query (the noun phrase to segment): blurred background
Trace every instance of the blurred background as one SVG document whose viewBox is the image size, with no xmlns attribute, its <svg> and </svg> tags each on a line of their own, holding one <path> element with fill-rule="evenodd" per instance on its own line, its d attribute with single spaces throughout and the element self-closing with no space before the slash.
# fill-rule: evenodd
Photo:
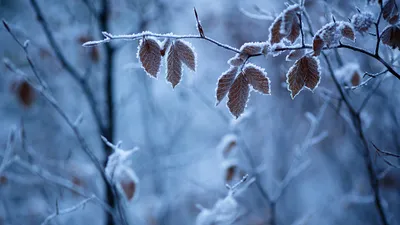
<svg viewBox="0 0 400 225">
<path fill-rule="evenodd" d="M 246 42 L 267 40 L 271 23 L 286 7 L 284 2 L 268 0 L 65 0 L 0 0 L 0 17 L 5 19 L 16 38 L 21 42 L 29 40 L 28 54 L 38 74 L 47 85 L 46 91 L 52 95 L 59 107 L 74 124 L 103 167 L 113 150 L 102 143 L 101 134 L 114 144 L 122 140 L 121 149 L 140 148 L 132 156 L 129 166 L 137 175 L 133 198 L 127 201 L 113 199 L 110 189 L 82 147 L 74 132 L 57 110 L 37 91 L 24 81 L 20 74 L 36 79 L 25 53 L 4 27 L 0 28 L 0 57 L 5 63 L 0 63 L 0 137 L 2 166 L 8 149 L 19 158 L 18 163 L 11 163 L 0 170 L 0 224 L 39 224 L 56 211 L 75 206 L 86 197 L 59 184 L 68 184 L 113 205 L 121 205 L 128 224 L 249 224 L 382 224 L 376 206 L 364 151 L 370 151 L 370 158 L 379 183 L 378 187 L 387 219 L 391 225 L 400 224 L 400 175 L 398 158 L 388 159 L 392 166 L 377 155 L 372 143 L 384 150 L 400 154 L 400 108 L 399 81 L 388 73 L 355 90 L 345 89 L 352 104 L 358 108 L 367 97 L 368 101 L 360 115 L 366 146 L 353 122 L 353 118 L 344 105 L 321 57 L 322 75 L 320 86 L 315 92 L 302 91 L 293 101 L 286 87 L 286 73 L 294 62 L 285 60 L 286 55 L 251 58 L 251 62 L 265 68 L 271 81 L 271 96 L 252 92 L 244 114 L 238 120 L 232 116 L 226 106 L 226 99 L 216 107 L 215 91 L 218 77 L 229 68 L 227 61 L 233 53 L 203 40 L 189 39 L 197 54 L 197 72 L 184 69 L 182 82 L 173 89 L 165 79 L 164 64 L 157 80 L 146 75 L 136 56 L 138 41 L 116 41 L 90 48 L 82 47 L 83 42 L 102 39 L 101 31 L 117 34 L 137 33 L 148 30 L 156 33 L 197 34 L 193 6 L 197 9 L 206 36 L 237 48 Z M 312 19 L 313 31 L 317 30 L 332 19 L 348 21 L 357 10 L 373 12 L 376 17 L 380 7 L 372 1 L 306 0 L 305 6 Z M 348 85 L 348 74 L 383 71 L 383 67 L 376 60 L 346 49 L 327 52 L 342 86 Z M 117 224 L 99 204 L 95 201 L 51 220 L 48 224 Z M 372 51 L 375 43 L 375 36 L 357 34 L 357 45 Z M 249 174 L 247 181 L 240 185 L 231 202 L 224 201 L 229 193 L 225 185 L 238 183 L 245 174 Z M 399 52 L 382 46 L 381 52 L 387 59 L 398 58 Z M 9 68 L 11 64 L 19 70 L 19 74 Z M 311 43 L 311 37 L 307 36 L 307 43 Z M 14 138 L 9 138 L 14 129 Z"/>
</svg>

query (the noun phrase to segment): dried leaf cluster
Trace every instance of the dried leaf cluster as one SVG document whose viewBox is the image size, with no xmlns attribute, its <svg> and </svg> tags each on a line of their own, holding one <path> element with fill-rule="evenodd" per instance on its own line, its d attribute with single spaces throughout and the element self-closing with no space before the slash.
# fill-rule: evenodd
<svg viewBox="0 0 400 225">
<path fill-rule="evenodd" d="M 161 45 L 158 40 L 150 37 L 144 37 L 140 42 L 137 55 L 144 69 L 149 76 L 156 78 L 159 72 L 161 64 L 161 60 L 166 54 L 166 77 L 167 81 L 171 83 L 173 87 L 180 83 L 182 75 L 183 64 L 187 66 L 190 70 L 195 71 L 196 69 L 196 55 L 193 46 L 189 43 L 183 40 L 174 40 L 168 39 L 164 40 Z"/>
</svg>

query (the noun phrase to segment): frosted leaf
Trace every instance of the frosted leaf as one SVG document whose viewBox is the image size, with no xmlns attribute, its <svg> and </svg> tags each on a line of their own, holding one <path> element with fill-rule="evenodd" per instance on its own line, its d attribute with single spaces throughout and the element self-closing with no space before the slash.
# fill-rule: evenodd
<svg viewBox="0 0 400 225">
<path fill-rule="evenodd" d="M 292 50 L 288 55 L 287 54 L 286 61 L 292 61 L 297 60 L 304 56 L 306 52 L 305 49 L 298 49 L 296 50 Z"/>
<path fill-rule="evenodd" d="M 296 61 L 294 65 L 290 68 L 287 74 L 287 79 L 288 89 L 291 93 L 292 100 L 294 99 L 301 90 L 305 87 L 313 91 L 318 85 L 320 81 L 320 73 L 319 62 L 317 58 L 309 56 L 305 56 L 300 59 Z"/>
<path fill-rule="evenodd" d="M 342 36 L 350 40 L 355 41 L 355 34 L 354 29 L 351 23 L 345 22 L 341 22 L 340 24 L 339 22 L 338 28 L 341 32 Z"/>
<path fill-rule="evenodd" d="M 300 33 L 300 23 L 299 19 L 297 15 L 301 10 L 300 6 L 296 4 L 296 5 L 289 6 L 283 13 L 282 17 L 282 21 L 280 27 L 280 33 L 284 35 L 289 41 L 293 43 L 299 37 Z"/>
<path fill-rule="evenodd" d="M 181 40 L 176 40 L 174 46 L 175 44 L 175 50 L 176 50 L 180 60 L 182 62 L 190 69 L 193 71 L 197 70 L 196 69 L 196 55 L 193 46 L 188 42 Z"/>
<path fill-rule="evenodd" d="M 240 52 L 243 54 L 248 55 L 252 55 L 261 54 L 266 44 L 265 42 L 250 42 L 243 44 L 240 49 Z"/>
<path fill-rule="evenodd" d="M 297 16 L 296 16 L 293 21 L 292 24 L 292 28 L 289 33 L 286 37 L 286 39 L 290 41 L 292 43 L 294 43 L 300 35 L 301 31 L 300 26 L 300 22 Z"/>
<path fill-rule="evenodd" d="M 173 88 L 180 82 L 182 74 L 182 63 L 178 54 L 175 44 L 172 44 L 169 49 L 167 57 L 167 75 L 166 79 L 171 83 Z"/>
<path fill-rule="evenodd" d="M 216 92 L 216 97 L 217 101 L 216 105 L 218 105 L 220 102 L 226 95 L 231 87 L 233 83 L 235 78 L 238 71 L 238 67 L 235 67 L 231 66 L 228 70 L 223 73 L 218 80 Z"/>
<path fill-rule="evenodd" d="M 344 66 L 335 71 L 335 75 L 339 81 L 347 86 L 356 86 L 360 84 L 361 80 L 361 76 L 362 72 L 361 71 L 358 63 L 350 63 L 352 62 L 345 64 Z"/>
<path fill-rule="evenodd" d="M 116 147 L 114 151 L 108 158 L 108 160 L 105 169 L 105 173 L 107 177 L 111 180 L 113 180 L 115 176 L 116 176 L 120 175 L 115 173 L 119 171 L 119 167 L 129 165 L 131 162 L 131 157 L 134 152 L 138 150 L 136 149 L 128 150 L 124 150 L 117 148 Z"/>
<path fill-rule="evenodd" d="M 341 39 L 342 35 L 341 31 L 338 28 L 338 24 L 334 22 L 331 22 L 322 27 L 317 33 L 328 47 L 338 44 L 339 40 Z"/>
<path fill-rule="evenodd" d="M 214 211 L 207 209 L 202 209 L 200 213 L 197 216 L 195 224 L 198 225 L 215 225 L 214 221 L 216 220 L 216 216 Z"/>
<path fill-rule="evenodd" d="M 269 41 L 271 44 L 272 45 L 281 42 L 285 36 L 284 34 L 281 34 L 280 30 L 282 22 L 282 17 L 280 16 L 278 16 L 271 25 L 269 29 Z"/>
<path fill-rule="evenodd" d="M 171 44 L 171 40 L 167 38 L 167 39 L 164 40 L 161 45 L 162 46 L 160 52 L 161 56 L 165 56 L 165 54 Z"/>
<path fill-rule="evenodd" d="M 137 55 L 143 67 L 147 74 L 153 77 L 157 77 L 157 74 L 159 70 L 161 63 L 161 55 L 160 50 L 161 50 L 157 40 L 150 38 L 147 37 L 142 40 L 141 40 L 139 45 L 138 48 L 138 53 Z"/>
<path fill-rule="evenodd" d="M 224 160 L 222 164 L 222 169 L 224 172 L 224 181 L 227 183 L 231 182 L 234 178 L 234 177 L 238 170 L 238 164 L 237 160 Z"/>
<path fill-rule="evenodd" d="M 235 220 L 239 218 L 243 212 L 242 208 L 240 206 L 236 200 L 233 196 L 233 195 L 228 194 L 224 199 L 220 200 L 218 200 L 214 207 L 214 209 L 216 216 L 215 222 L 217 222 L 217 224 L 230 224 L 234 222 Z"/>
<path fill-rule="evenodd" d="M 323 40 L 319 35 L 315 35 L 313 39 L 313 52 L 314 50 L 313 56 L 319 56 L 325 44 Z"/>
<path fill-rule="evenodd" d="M 391 47 L 394 49 L 398 48 L 399 50 L 400 48 L 400 24 L 396 24 L 398 25 L 391 25 L 385 28 L 382 33 L 381 35 L 382 43 Z"/>
<path fill-rule="evenodd" d="M 228 64 L 229 64 L 236 67 L 240 66 L 244 63 L 248 56 L 249 55 L 247 55 L 243 53 L 239 54 L 236 54 L 235 56 L 228 60 Z"/>
<path fill-rule="evenodd" d="M 237 136 L 233 134 L 228 134 L 224 136 L 220 142 L 217 147 L 217 151 L 221 153 L 222 157 L 225 158 L 229 156 L 237 146 Z"/>
<path fill-rule="evenodd" d="M 250 90 L 248 81 L 243 73 L 240 73 L 237 77 L 235 81 L 233 83 L 229 91 L 227 105 L 231 113 L 237 118 L 242 114 L 246 106 L 249 96 L 249 92 Z"/>
<path fill-rule="evenodd" d="M 384 19 L 391 24 L 395 24 L 398 22 L 399 16 L 398 7 L 396 3 L 396 0 L 387 0 L 383 6 L 382 13 Z"/>
<path fill-rule="evenodd" d="M 269 55 L 272 55 L 274 57 L 278 56 L 284 52 L 286 51 L 278 51 L 277 49 L 286 47 L 287 46 L 282 43 L 278 43 L 276 44 L 275 44 L 270 47 L 269 48 Z"/>
<path fill-rule="evenodd" d="M 138 187 L 139 180 L 136 174 L 132 169 L 127 166 L 119 166 L 117 169 L 115 179 L 114 177 L 114 182 L 117 183 L 117 188 L 123 195 L 127 201 L 131 201 L 134 197 L 138 195 L 138 190 L 137 185 Z"/>
<path fill-rule="evenodd" d="M 351 21 L 355 30 L 361 33 L 367 32 L 369 28 L 373 25 L 374 21 L 374 15 L 370 12 L 362 12 L 352 16 Z"/>
<path fill-rule="evenodd" d="M 253 64 L 249 63 L 243 68 L 243 73 L 247 79 L 249 83 L 253 88 L 255 90 L 263 94 L 270 94 L 270 81 L 266 73 L 263 68 L 261 68 Z"/>
</svg>

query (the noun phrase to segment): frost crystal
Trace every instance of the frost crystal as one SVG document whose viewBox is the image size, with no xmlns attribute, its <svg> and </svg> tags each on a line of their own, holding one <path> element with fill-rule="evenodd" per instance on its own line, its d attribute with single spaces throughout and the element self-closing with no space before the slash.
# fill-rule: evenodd
<svg viewBox="0 0 400 225">
<path fill-rule="evenodd" d="M 356 14 L 351 18 L 351 23 L 352 23 L 356 31 L 363 33 L 367 31 L 372 25 L 374 21 L 374 15 L 370 12 L 364 12 Z"/>
</svg>

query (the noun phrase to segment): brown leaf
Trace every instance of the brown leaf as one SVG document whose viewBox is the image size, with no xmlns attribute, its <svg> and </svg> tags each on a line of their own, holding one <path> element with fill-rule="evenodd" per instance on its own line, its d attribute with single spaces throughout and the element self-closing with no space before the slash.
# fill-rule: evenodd
<svg viewBox="0 0 400 225">
<path fill-rule="evenodd" d="M 267 78 L 267 73 L 261 68 L 253 64 L 249 63 L 248 63 L 243 70 L 243 73 L 251 86 L 253 87 L 253 89 L 261 93 L 266 94 L 270 94 L 270 81 L 268 77 Z"/>
<path fill-rule="evenodd" d="M 161 54 L 160 52 L 161 50 L 157 40 L 150 38 L 147 37 L 142 40 L 141 41 L 138 48 L 138 57 L 140 60 L 142 64 L 142 66 L 147 73 L 148 74 L 153 77 L 157 77 L 158 72 L 160 68 L 161 62 Z"/>
<path fill-rule="evenodd" d="M 182 63 L 178 54 L 178 52 L 174 43 L 170 46 L 167 57 L 167 75 L 166 79 L 171 83 L 173 88 L 180 82 L 182 74 Z"/>
<path fill-rule="evenodd" d="M 313 52 L 314 50 L 313 56 L 319 56 L 325 44 L 323 40 L 319 35 L 315 35 L 313 39 Z"/>
<path fill-rule="evenodd" d="M 294 43 L 300 35 L 301 32 L 300 27 L 300 22 L 297 16 L 293 20 L 291 29 L 290 31 L 286 38 L 288 40 L 292 43 Z"/>
<path fill-rule="evenodd" d="M 222 74 L 218 80 L 217 88 L 216 91 L 216 95 L 217 101 L 216 105 L 218 105 L 223 98 L 225 97 L 232 85 L 234 81 L 236 75 L 238 71 L 238 67 L 230 67 L 229 69 Z"/>
<path fill-rule="evenodd" d="M 356 86 L 360 84 L 361 82 L 361 77 L 357 70 L 355 71 L 354 72 L 351 78 L 351 82 L 352 86 Z"/>
<path fill-rule="evenodd" d="M 293 43 L 299 37 L 300 33 L 300 22 L 298 17 L 297 14 L 301 10 L 300 6 L 298 4 L 290 6 L 283 12 L 281 25 L 280 29 L 280 33 L 284 35 L 285 35 L 286 39 Z"/>
<path fill-rule="evenodd" d="M 353 26 L 350 23 L 344 22 L 340 24 L 339 28 L 341 31 L 342 36 L 353 41 L 355 41 L 355 34 Z"/>
<path fill-rule="evenodd" d="M 127 199 L 127 200 L 131 200 L 133 198 L 136 191 L 136 184 L 131 180 L 122 180 L 120 183 L 121 186 Z"/>
<path fill-rule="evenodd" d="M 171 44 L 171 40 L 169 39 L 165 39 L 162 43 L 162 47 L 160 51 L 161 56 L 165 56 L 165 54 Z"/>
<path fill-rule="evenodd" d="M 236 140 L 233 140 L 229 142 L 229 143 L 223 151 L 223 156 L 226 157 L 227 157 L 232 150 L 237 144 Z"/>
<path fill-rule="evenodd" d="M 226 170 L 225 178 L 225 182 L 229 183 L 230 182 L 232 181 L 237 170 L 237 166 L 236 165 L 233 165 L 229 166 Z"/>
<path fill-rule="evenodd" d="M 399 18 L 398 5 L 397 7 L 396 0 L 387 0 L 382 9 L 382 14 L 384 19 L 391 24 L 396 24 Z"/>
<path fill-rule="evenodd" d="M 287 74 L 288 89 L 291 93 L 292 100 L 294 99 L 304 86 L 313 91 L 317 86 L 319 84 L 320 78 L 319 62 L 318 62 L 317 58 L 309 56 L 303 56 L 301 59 L 297 60 L 293 66 L 289 70 Z"/>
<path fill-rule="evenodd" d="M 368 12 L 361 12 L 363 13 L 359 13 L 352 16 L 351 21 L 352 24 L 355 30 L 361 33 L 367 32 L 369 28 L 373 25 L 374 21 L 374 16 L 372 13 Z"/>
<path fill-rule="evenodd" d="M 176 40 L 174 44 L 179 58 L 181 62 L 183 62 L 187 67 L 193 71 L 197 70 L 196 69 L 196 56 L 193 48 L 190 43 L 182 40 Z"/>
<path fill-rule="evenodd" d="M 269 41 L 271 45 L 281 42 L 285 36 L 286 35 L 281 34 L 280 30 L 282 21 L 282 17 L 277 17 L 273 23 L 271 25 L 269 29 Z"/>
<path fill-rule="evenodd" d="M 304 56 L 306 51 L 304 50 L 306 49 L 296 49 L 298 50 L 293 50 L 287 55 L 286 60 L 287 61 L 292 61 L 297 60 Z"/>
<path fill-rule="evenodd" d="M 243 73 L 240 73 L 235 80 L 232 85 L 229 91 L 227 105 L 231 113 L 237 118 L 244 112 L 249 95 L 249 84 Z"/>
<path fill-rule="evenodd" d="M 20 102 L 26 107 L 30 107 L 34 101 L 36 96 L 35 90 L 34 89 L 27 81 L 23 80 L 19 81 L 17 81 L 12 84 L 12 89 L 14 89 L 17 96 Z"/>
<path fill-rule="evenodd" d="M 382 43 L 391 47 L 394 49 L 396 48 L 400 49 L 400 25 L 391 25 L 387 27 L 386 27 L 382 33 L 381 35 Z"/>
</svg>

